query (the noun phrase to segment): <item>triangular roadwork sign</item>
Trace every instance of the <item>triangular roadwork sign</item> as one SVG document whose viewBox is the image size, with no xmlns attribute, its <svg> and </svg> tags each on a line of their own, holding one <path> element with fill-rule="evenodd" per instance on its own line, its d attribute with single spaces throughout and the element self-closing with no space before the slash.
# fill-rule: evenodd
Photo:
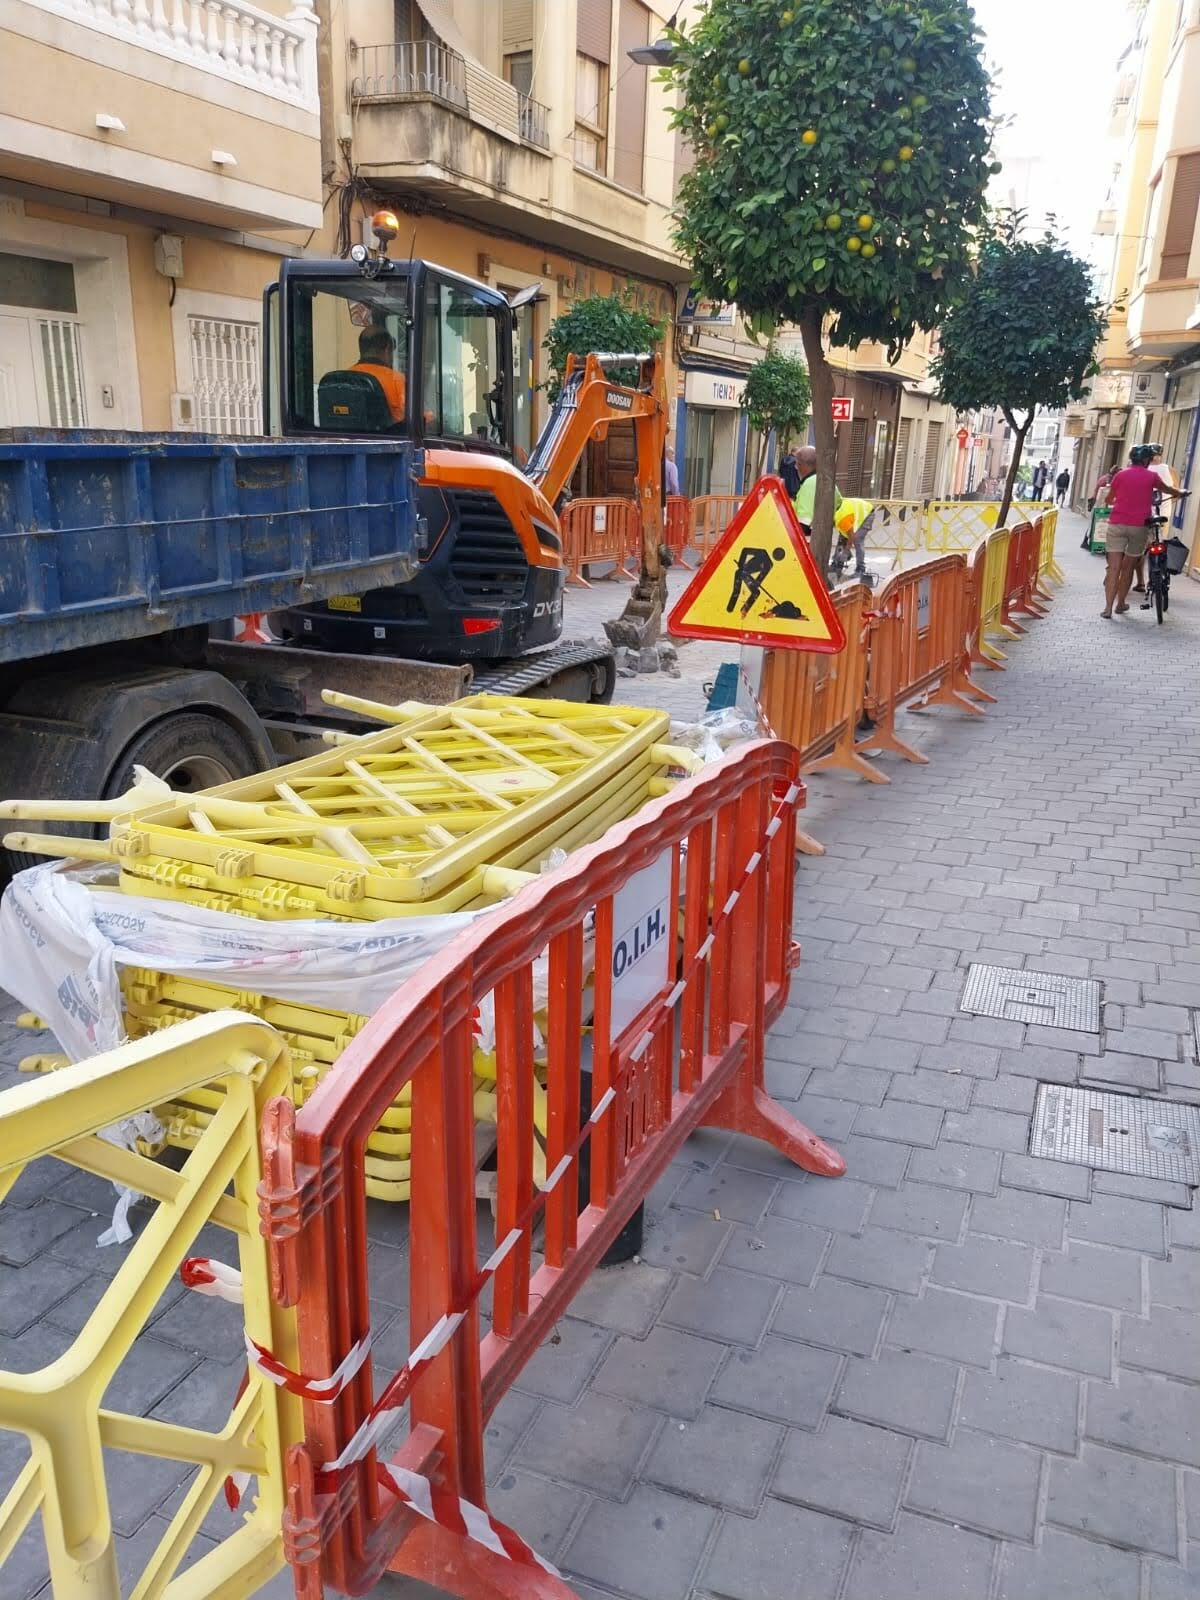
<svg viewBox="0 0 1200 1600">
<path fill-rule="evenodd" d="M 842 652 L 846 643 L 844 631 L 781 480 L 769 475 L 757 483 L 670 613 L 667 629 L 671 635 L 832 654 Z"/>
</svg>

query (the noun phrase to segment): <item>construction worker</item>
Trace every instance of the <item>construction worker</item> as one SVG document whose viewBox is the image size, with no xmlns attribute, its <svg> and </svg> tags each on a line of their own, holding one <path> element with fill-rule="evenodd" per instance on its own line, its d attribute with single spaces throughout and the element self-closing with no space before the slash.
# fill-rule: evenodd
<svg viewBox="0 0 1200 1600">
<path fill-rule="evenodd" d="M 841 577 L 849 557 L 852 544 L 856 560 L 855 575 L 860 581 L 871 582 L 865 563 L 865 544 L 867 534 L 873 522 L 874 508 L 872 502 L 860 497 L 843 497 L 835 515 L 835 527 L 838 537 L 832 564 L 836 577 Z"/>
</svg>

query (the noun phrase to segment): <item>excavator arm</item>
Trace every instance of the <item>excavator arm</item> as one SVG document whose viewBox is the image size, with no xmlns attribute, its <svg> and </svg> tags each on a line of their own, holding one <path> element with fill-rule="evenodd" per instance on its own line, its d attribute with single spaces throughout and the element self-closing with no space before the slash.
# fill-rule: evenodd
<svg viewBox="0 0 1200 1600">
<path fill-rule="evenodd" d="M 602 436 L 613 421 L 632 421 L 635 433 L 637 497 L 642 519 L 644 550 L 655 553 L 650 570 L 657 577 L 657 552 L 664 539 L 662 477 L 662 465 L 667 429 L 667 413 L 663 392 L 661 356 L 591 352 L 582 361 L 569 355 L 563 386 L 525 468 L 526 475 L 539 487 L 548 500 L 555 504 L 569 481 L 589 439 Z M 608 377 L 607 367 L 638 365 L 640 378 L 636 388 L 617 384 Z"/>
</svg>

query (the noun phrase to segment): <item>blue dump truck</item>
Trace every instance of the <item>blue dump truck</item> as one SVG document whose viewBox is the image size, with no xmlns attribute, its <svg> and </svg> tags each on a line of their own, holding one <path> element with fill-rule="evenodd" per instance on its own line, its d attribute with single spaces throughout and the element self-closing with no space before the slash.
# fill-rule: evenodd
<svg viewBox="0 0 1200 1600">
<path fill-rule="evenodd" d="M 319 700 L 325 686 L 370 699 L 446 702 L 474 688 L 600 701 L 612 698 L 614 655 L 606 643 L 560 647 L 564 571 L 556 506 L 584 443 L 614 422 L 637 418 L 644 519 L 654 520 L 665 418 L 656 363 L 646 364 L 639 388 L 621 388 L 603 369 L 639 357 L 594 357 L 568 381 L 526 470 L 514 464 L 512 444 L 513 324 L 511 306 L 497 291 L 421 261 L 392 262 L 357 248 L 351 261 L 288 260 L 264 298 L 264 437 L 0 429 L 0 797 L 109 798 L 125 791 L 140 764 L 182 790 L 212 786 L 306 751 L 310 739 L 338 720 Z M 271 613 L 275 637 L 270 643 L 238 640 L 234 619 Z"/>
</svg>

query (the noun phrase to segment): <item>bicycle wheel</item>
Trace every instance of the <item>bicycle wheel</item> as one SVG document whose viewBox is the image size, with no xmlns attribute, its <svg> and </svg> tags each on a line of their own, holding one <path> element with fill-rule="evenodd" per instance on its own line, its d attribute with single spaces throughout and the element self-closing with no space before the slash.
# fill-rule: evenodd
<svg viewBox="0 0 1200 1600">
<path fill-rule="evenodd" d="M 1156 617 L 1159 625 L 1163 624 L 1166 607 L 1166 599 L 1161 581 L 1155 581 L 1153 594 Z"/>
</svg>

